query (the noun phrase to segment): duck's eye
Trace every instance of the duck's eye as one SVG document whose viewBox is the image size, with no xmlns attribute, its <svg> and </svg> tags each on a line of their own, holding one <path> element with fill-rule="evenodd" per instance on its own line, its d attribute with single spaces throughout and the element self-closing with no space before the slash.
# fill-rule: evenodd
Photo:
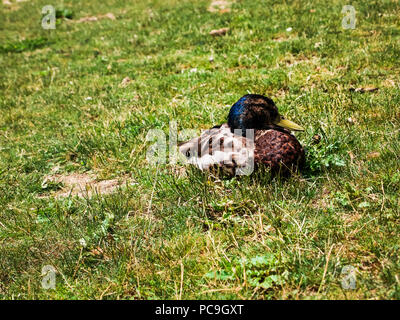
<svg viewBox="0 0 400 320">
<path fill-rule="evenodd" d="M 186 150 L 186 154 L 185 154 L 187 158 L 190 158 L 191 157 L 191 153 L 189 149 L 187 152 Z"/>
<path fill-rule="evenodd" d="M 285 117 L 281 115 L 278 115 L 275 121 L 275 123 L 278 123 L 285 119 Z"/>
</svg>

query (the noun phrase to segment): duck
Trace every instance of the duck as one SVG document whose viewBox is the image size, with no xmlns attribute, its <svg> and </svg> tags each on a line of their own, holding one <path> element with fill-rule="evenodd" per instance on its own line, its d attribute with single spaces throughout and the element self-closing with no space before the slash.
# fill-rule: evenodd
<svg viewBox="0 0 400 320">
<path fill-rule="evenodd" d="M 230 175 L 249 175 L 261 168 L 269 171 L 273 174 L 289 175 L 300 170 L 305 164 L 305 150 L 291 131 L 304 131 L 302 127 L 294 122 L 287 119 L 280 114 L 273 100 L 265 96 L 257 94 L 247 94 L 234 103 L 230 109 L 226 123 L 215 126 L 210 129 L 203 131 L 201 135 L 190 140 L 179 144 L 178 148 L 185 161 L 203 171 L 221 171 Z"/>
</svg>

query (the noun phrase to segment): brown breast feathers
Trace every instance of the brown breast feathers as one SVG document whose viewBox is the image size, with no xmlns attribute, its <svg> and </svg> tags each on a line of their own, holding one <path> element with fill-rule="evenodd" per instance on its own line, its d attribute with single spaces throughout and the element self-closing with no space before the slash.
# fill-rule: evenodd
<svg viewBox="0 0 400 320">
<path fill-rule="evenodd" d="M 256 164 L 262 164 L 270 167 L 273 172 L 281 171 L 283 173 L 288 173 L 299 168 L 303 165 L 305 156 L 304 155 L 304 150 L 296 138 L 286 130 L 282 131 L 272 130 L 258 130 L 255 135 L 255 144 L 254 159 Z"/>
</svg>

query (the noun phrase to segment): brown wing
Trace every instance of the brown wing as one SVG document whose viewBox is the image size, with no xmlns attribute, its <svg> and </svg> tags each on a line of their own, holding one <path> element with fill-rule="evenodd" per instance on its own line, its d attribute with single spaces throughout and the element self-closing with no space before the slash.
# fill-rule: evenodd
<svg viewBox="0 0 400 320">
<path fill-rule="evenodd" d="M 286 131 L 280 131 L 270 129 L 272 130 L 258 130 L 255 134 L 255 144 L 254 159 L 256 164 L 263 164 L 270 168 L 274 172 L 288 173 L 301 167 L 304 163 L 305 156 L 304 154 L 304 150 L 295 136 Z"/>
</svg>

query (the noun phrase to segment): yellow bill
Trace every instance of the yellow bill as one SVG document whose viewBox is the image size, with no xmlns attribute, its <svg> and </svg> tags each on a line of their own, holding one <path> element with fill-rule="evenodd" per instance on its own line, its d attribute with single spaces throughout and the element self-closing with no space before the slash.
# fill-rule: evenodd
<svg viewBox="0 0 400 320">
<path fill-rule="evenodd" d="M 284 128 L 286 128 L 290 130 L 299 131 L 304 131 L 304 128 L 303 128 L 297 124 L 289 120 L 282 118 L 279 121 L 275 122 L 275 124 Z"/>
</svg>

